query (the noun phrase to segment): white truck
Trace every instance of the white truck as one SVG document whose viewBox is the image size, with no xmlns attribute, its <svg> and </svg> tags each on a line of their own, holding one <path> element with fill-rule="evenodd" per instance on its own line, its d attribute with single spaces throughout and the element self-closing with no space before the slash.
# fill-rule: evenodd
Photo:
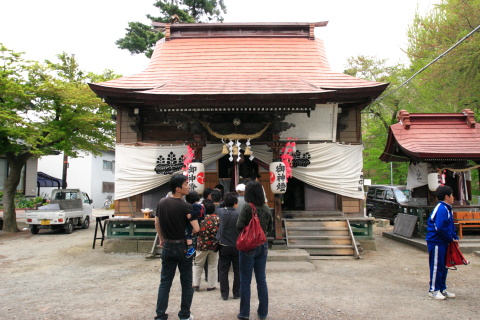
<svg viewBox="0 0 480 320">
<path fill-rule="evenodd" d="M 52 191 L 50 203 L 40 207 L 36 210 L 25 210 L 26 222 L 29 226 L 32 234 L 37 234 L 40 229 L 63 229 L 68 234 L 72 233 L 74 228 L 78 226 L 84 229 L 88 229 L 92 218 L 92 201 L 87 194 L 78 189 L 57 189 Z"/>
</svg>

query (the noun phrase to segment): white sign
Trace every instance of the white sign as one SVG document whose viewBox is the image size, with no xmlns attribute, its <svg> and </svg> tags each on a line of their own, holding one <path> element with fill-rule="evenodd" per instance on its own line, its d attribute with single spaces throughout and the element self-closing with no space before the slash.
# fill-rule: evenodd
<svg viewBox="0 0 480 320">
<path fill-rule="evenodd" d="M 280 134 L 283 139 L 290 137 L 296 138 L 301 141 L 329 141 L 336 142 L 337 115 L 338 111 L 338 104 L 317 104 L 315 109 L 311 112 L 310 117 L 305 113 L 295 113 L 287 116 L 284 121 L 295 124 L 295 126 L 285 131 Z"/>
</svg>

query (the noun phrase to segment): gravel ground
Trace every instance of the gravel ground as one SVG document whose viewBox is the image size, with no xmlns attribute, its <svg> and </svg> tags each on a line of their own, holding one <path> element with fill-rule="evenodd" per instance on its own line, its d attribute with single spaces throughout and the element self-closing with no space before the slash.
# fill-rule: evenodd
<svg viewBox="0 0 480 320">
<path fill-rule="evenodd" d="M 392 228 L 375 228 L 378 251 L 364 252 L 361 260 L 314 260 L 310 262 L 267 262 L 267 276 L 270 298 L 270 319 L 480 319 L 479 303 L 480 257 L 468 255 L 471 264 L 449 273 L 448 282 L 449 290 L 457 294 L 457 298 L 444 301 L 435 301 L 427 296 L 428 284 L 428 253 L 380 236 L 382 232 Z M 28 230 L 13 234 L 0 231 L 0 319 L 153 319 L 154 315 L 161 262 L 159 259 L 147 260 L 143 254 L 105 254 L 97 241 L 97 249 L 92 249 L 94 227 L 86 230 L 78 229 L 69 235 L 56 231 L 41 230 L 38 235 L 31 235 Z M 235 319 L 238 312 L 239 300 L 222 301 L 218 290 L 206 292 L 206 282 L 202 282 L 201 291 L 194 294 L 192 313 L 196 320 Z M 180 302 L 180 288 L 178 274 L 171 291 L 169 310 L 172 319 L 177 319 Z M 251 319 L 256 319 L 257 300 L 253 282 Z"/>
</svg>

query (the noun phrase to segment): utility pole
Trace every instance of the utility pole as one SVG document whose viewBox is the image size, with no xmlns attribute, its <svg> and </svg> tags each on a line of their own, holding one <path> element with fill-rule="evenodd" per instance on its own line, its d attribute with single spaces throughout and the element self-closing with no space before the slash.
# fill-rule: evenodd
<svg viewBox="0 0 480 320">
<path fill-rule="evenodd" d="M 63 161 L 63 166 L 62 183 L 62 189 L 66 189 L 67 187 L 67 177 L 68 161 L 68 157 L 64 152 Z"/>
</svg>

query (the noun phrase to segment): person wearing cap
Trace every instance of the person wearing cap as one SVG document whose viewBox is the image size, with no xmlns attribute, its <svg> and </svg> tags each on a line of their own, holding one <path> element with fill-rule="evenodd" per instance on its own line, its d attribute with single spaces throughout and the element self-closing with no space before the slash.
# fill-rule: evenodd
<svg viewBox="0 0 480 320">
<path fill-rule="evenodd" d="M 238 209 L 241 210 L 241 209 L 245 203 L 244 197 L 245 189 L 245 184 L 241 183 L 236 186 L 236 191 L 239 196 L 238 197 Z"/>
</svg>

